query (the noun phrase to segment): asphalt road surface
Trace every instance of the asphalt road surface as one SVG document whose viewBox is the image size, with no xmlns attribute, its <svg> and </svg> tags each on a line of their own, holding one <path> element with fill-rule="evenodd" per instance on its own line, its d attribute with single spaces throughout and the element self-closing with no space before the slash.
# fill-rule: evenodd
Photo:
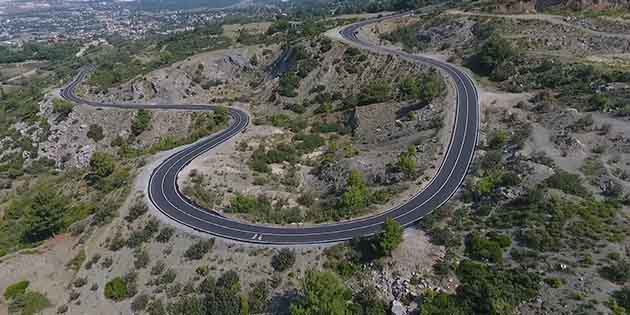
<svg viewBox="0 0 630 315">
<path fill-rule="evenodd" d="M 456 113 L 448 149 L 441 165 L 429 184 L 404 204 L 370 217 L 331 224 L 316 225 L 305 227 L 294 225 L 290 227 L 267 226 L 238 222 L 222 216 L 213 211 L 197 207 L 182 194 L 177 185 L 178 174 L 194 159 L 240 133 L 249 125 L 249 114 L 235 108 L 228 109 L 231 119 L 229 127 L 221 132 L 199 141 L 178 151 L 159 164 L 150 177 L 147 195 L 155 207 L 170 219 L 205 234 L 248 243 L 283 245 L 315 244 L 337 242 L 379 233 L 386 218 L 392 218 L 404 226 L 410 226 L 448 201 L 460 187 L 468 171 L 477 144 L 479 124 L 479 101 L 476 86 L 468 75 L 453 65 L 433 59 L 375 45 L 360 38 L 357 34 L 360 28 L 385 19 L 396 18 L 404 14 L 363 21 L 341 29 L 340 34 L 351 45 L 377 53 L 392 55 L 414 62 L 422 63 L 435 67 L 451 78 L 456 88 Z M 139 104 L 109 104 L 80 99 L 74 93 L 74 89 L 93 69 L 85 68 L 77 76 L 61 93 L 61 97 L 78 104 L 107 108 L 145 108 L 155 110 L 185 110 L 210 111 L 217 107 L 210 105 L 161 105 Z"/>
</svg>

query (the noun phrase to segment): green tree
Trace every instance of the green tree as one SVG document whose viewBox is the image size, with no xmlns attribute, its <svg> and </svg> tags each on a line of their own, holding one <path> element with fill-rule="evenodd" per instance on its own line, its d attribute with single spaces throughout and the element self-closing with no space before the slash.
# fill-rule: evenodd
<svg viewBox="0 0 630 315">
<path fill-rule="evenodd" d="M 291 304 L 289 312 L 293 315 L 344 315 L 349 314 L 350 306 L 349 301 L 351 297 L 351 291 L 346 288 L 338 276 L 331 272 L 326 272 L 308 271 L 303 282 L 302 296 L 298 301 Z"/>
<path fill-rule="evenodd" d="M 248 295 L 248 301 L 250 309 L 254 313 L 266 313 L 269 303 L 269 299 L 270 291 L 269 287 L 265 281 L 259 281 L 254 283 L 251 290 Z"/>
<path fill-rule="evenodd" d="M 592 109 L 595 110 L 602 111 L 606 111 L 609 109 L 609 105 L 610 103 L 608 98 L 606 95 L 598 94 L 594 94 L 589 100 L 589 104 L 590 104 Z"/>
<path fill-rule="evenodd" d="M 369 191 L 367 185 L 366 185 L 362 175 L 359 171 L 353 170 L 350 174 L 347 183 L 347 190 L 343 194 L 340 201 L 339 208 L 343 210 L 350 210 L 348 211 L 359 209 L 368 206 L 369 196 Z"/>
<path fill-rule="evenodd" d="M 627 310 L 630 310 L 630 289 L 629 287 L 625 287 L 621 289 L 613 292 L 612 296 L 616 303 Z"/>
<path fill-rule="evenodd" d="M 219 278 L 213 286 L 210 280 L 206 285 L 203 286 L 208 293 L 206 295 L 206 300 L 207 314 L 242 315 L 247 308 L 246 301 L 240 294 L 240 281 L 237 273 L 233 271 L 228 271 Z"/>
<path fill-rule="evenodd" d="M 463 310 L 456 297 L 445 293 L 436 293 L 430 292 L 424 296 L 420 314 L 423 315 L 464 315 L 465 313 Z"/>
<path fill-rule="evenodd" d="M 384 227 L 383 231 L 379 234 L 378 239 L 378 248 L 381 255 L 385 255 L 389 256 L 393 250 L 397 248 L 403 240 L 403 227 L 396 221 L 390 218 L 387 218 L 384 223 Z"/>
<path fill-rule="evenodd" d="M 490 36 L 490 37 L 480 49 L 476 55 L 481 73 L 487 75 L 492 74 L 499 66 L 512 57 L 516 56 L 516 51 L 509 41 L 495 34 Z"/>
<path fill-rule="evenodd" d="M 410 146 L 407 151 L 402 153 L 399 157 L 398 165 L 400 169 L 405 175 L 408 178 L 414 178 L 416 174 L 416 149 L 412 146 Z"/>
<path fill-rule="evenodd" d="M 30 203 L 30 208 L 26 211 L 25 222 L 25 230 L 23 236 L 24 239 L 30 242 L 35 242 L 47 239 L 62 230 L 64 226 L 63 221 L 63 217 L 67 210 L 67 201 L 59 193 L 54 191 L 49 188 L 45 187 L 34 195 Z"/>
<path fill-rule="evenodd" d="M 92 155 L 90 162 L 90 166 L 94 174 L 100 178 L 104 178 L 110 176 L 114 171 L 116 166 L 113 158 L 110 154 L 99 152 L 97 152 Z"/>
<path fill-rule="evenodd" d="M 491 315 L 512 314 L 517 305 L 532 299 L 537 295 L 540 285 L 540 277 L 536 274 L 521 270 L 512 269 L 506 270 L 498 268 L 492 268 L 486 265 L 473 262 L 469 260 L 464 260 L 458 265 L 457 274 L 461 284 L 457 290 L 457 299 L 461 302 L 466 314 L 486 314 Z"/>
</svg>

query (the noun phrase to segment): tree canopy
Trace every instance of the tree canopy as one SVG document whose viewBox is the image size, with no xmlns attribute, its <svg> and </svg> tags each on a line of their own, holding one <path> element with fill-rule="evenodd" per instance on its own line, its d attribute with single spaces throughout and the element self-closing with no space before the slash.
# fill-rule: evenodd
<svg viewBox="0 0 630 315">
<path fill-rule="evenodd" d="M 335 274 L 331 272 L 326 272 L 308 271 L 303 282 L 302 298 L 291 305 L 290 309 L 291 315 L 345 315 L 349 313 L 350 307 L 351 291 L 345 287 L 340 278 Z"/>
</svg>

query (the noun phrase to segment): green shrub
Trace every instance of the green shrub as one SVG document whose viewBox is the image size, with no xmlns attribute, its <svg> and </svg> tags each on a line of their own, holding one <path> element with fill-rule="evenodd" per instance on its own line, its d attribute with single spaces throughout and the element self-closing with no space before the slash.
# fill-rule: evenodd
<svg viewBox="0 0 630 315">
<path fill-rule="evenodd" d="M 149 263 L 150 258 L 148 253 L 146 250 L 142 249 L 140 250 L 136 250 L 134 254 L 134 268 L 137 269 L 141 269 L 146 268 Z"/>
<path fill-rule="evenodd" d="M 341 279 L 333 273 L 329 272 L 324 272 L 308 271 L 304 280 L 302 291 L 302 297 L 291 304 L 290 308 L 291 314 L 297 315 L 302 314 L 350 314 L 350 308 L 351 304 L 349 302 L 352 296 L 351 291 L 345 287 Z"/>
<path fill-rule="evenodd" d="M 279 89 L 278 93 L 282 96 L 289 97 L 295 97 L 298 95 L 296 91 L 299 87 L 300 83 L 300 79 L 298 75 L 294 72 L 288 72 L 280 77 L 279 84 Z"/>
<path fill-rule="evenodd" d="M 556 289 L 561 287 L 565 284 L 565 280 L 560 278 L 545 278 L 544 281 L 546 284 L 553 288 L 557 288 Z"/>
<path fill-rule="evenodd" d="M 25 294 L 26 290 L 29 286 L 30 282 L 26 280 L 23 280 L 10 285 L 6 288 L 4 292 L 4 296 L 5 300 L 12 300 L 16 298 L 21 295 Z"/>
<path fill-rule="evenodd" d="M 151 113 L 146 110 L 142 109 L 137 111 L 135 116 L 133 120 L 132 119 L 131 129 L 132 135 L 137 136 L 139 135 L 146 130 L 150 129 L 151 119 Z"/>
<path fill-rule="evenodd" d="M 507 61 L 517 56 L 517 52 L 509 41 L 496 34 L 492 34 L 489 38 L 481 47 L 474 58 L 477 64 L 472 67 L 484 75 L 490 75 L 496 78 L 497 69 Z"/>
<path fill-rule="evenodd" d="M 135 248 L 150 240 L 159 230 L 159 222 L 154 217 L 147 222 L 141 230 L 133 231 L 127 240 L 127 247 L 131 248 Z"/>
<path fill-rule="evenodd" d="M 59 119 L 62 120 L 64 119 L 73 111 L 74 105 L 73 103 L 60 99 L 54 99 L 52 104 L 53 106 L 53 112 L 59 115 Z"/>
<path fill-rule="evenodd" d="M 121 277 L 117 277 L 107 282 L 104 292 L 106 298 L 116 301 L 120 301 L 128 297 L 128 290 L 126 281 Z"/>
<path fill-rule="evenodd" d="M 47 297 L 40 293 L 36 292 L 26 292 L 10 302 L 9 307 L 9 313 L 12 314 L 33 315 L 42 313 L 41 311 L 51 306 L 51 304 Z"/>
<path fill-rule="evenodd" d="M 184 257 L 190 260 L 197 260 L 201 259 L 208 253 L 209 253 L 214 245 L 214 239 L 210 239 L 208 240 L 201 240 L 195 243 L 188 248 L 184 253 Z"/>
<path fill-rule="evenodd" d="M 167 243 L 175 233 L 175 229 L 167 226 L 162 228 L 159 233 L 156 237 L 156 241 L 160 242 L 161 243 Z"/>
<path fill-rule="evenodd" d="M 549 177 L 545 181 L 545 183 L 548 187 L 558 189 L 566 193 L 578 196 L 588 196 L 589 194 L 588 190 L 582 185 L 582 179 L 579 175 L 566 172 L 567 171 L 558 170 L 555 174 Z"/>
<path fill-rule="evenodd" d="M 293 266 L 296 260 L 296 256 L 294 251 L 289 249 L 282 249 L 276 254 L 272 257 L 271 262 L 272 267 L 278 272 L 282 272 L 287 270 Z"/>
<path fill-rule="evenodd" d="M 74 271 L 78 271 L 83 264 L 87 258 L 86 253 L 84 249 L 81 249 L 77 254 L 77 255 L 70 260 L 66 265 L 67 268 Z"/>
<path fill-rule="evenodd" d="M 27 242 L 36 242 L 44 240 L 63 230 L 64 226 L 63 217 L 65 213 L 69 210 L 68 205 L 68 201 L 64 196 L 48 187 L 43 187 L 35 192 L 22 206 L 26 206 L 24 222 L 24 227 L 22 238 Z"/>
<path fill-rule="evenodd" d="M 423 49 L 428 43 L 418 37 L 418 31 L 421 25 L 419 24 L 413 24 L 408 26 L 400 27 L 388 33 L 381 35 L 381 39 L 382 38 L 393 43 L 402 43 L 405 50 L 410 50 L 410 51 Z"/>
<path fill-rule="evenodd" d="M 384 223 L 383 231 L 378 235 L 377 241 L 378 247 L 378 251 L 380 255 L 387 256 L 391 255 L 392 251 L 398 247 L 402 243 L 403 239 L 403 227 L 396 221 L 392 219 L 387 218 Z"/>
<path fill-rule="evenodd" d="M 595 94 L 590 98 L 589 103 L 592 109 L 598 111 L 606 111 L 609 107 L 609 100 L 607 96 L 605 95 L 599 94 Z"/>
<path fill-rule="evenodd" d="M 356 171 L 352 171 L 349 176 L 348 181 L 346 187 L 347 187 L 340 200 L 338 206 L 339 209 L 350 211 L 360 209 L 368 206 L 369 198 L 369 191 L 367 186 L 360 172 Z"/>
<path fill-rule="evenodd" d="M 489 135 L 488 140 L 488 148 L 492 150 L 499 150 L 501 149 L 508 143 L 509 139 L 509 135 L 506 131 L 502 130 L 493 130 L 491 134 Z"/>
<path fill-rule="evenodd" d="M 467 255 L 474 259 L 492 262 L 493 263 L 501 263 L 503 260 L 503 250 L 511 245 L 511 239 L 509 236 L 496 234 L 489 234 L 484 237 L 477 233 L 472 233 L 469 237 L 466 243 L 466 249 Z"/>
<path fill-rule="evenodd" d="M 114 159 L 112 156 L 106 153 L 97 152 L 92 155 L 90 162 L 91 169 L 95 175 L 102 179 L 107 177 L 113 174 L 116 166 Z"/>
<path fill-rule="evenodd" d="M 325 140 L 318 135 L 310 134 L 305 134 L 301 133 L 297 135 L 294 140 L 299 141 L 296 146 L 297 150 L 304 154 L 305 153 L 309 153 L 322 146 L 325 144 Z M 290 157 L 294 160 L 296 158 Z"/>
<path fill-rule="evenodd" d="M 176 272 L 172 269 L 169 268 L 160 276 L 159 281 L 158 281 L 160 285 L 164 285 L 173 283 L 175 280 L 177 276 Z"/>
<path fill-rule="evenodd" d="M 125 218 L 126 221 L 130 223 L 134 222 L 135 220 L 145 214 L 148 210 L 148 208 L 145 203 L 141 200 L 138 200 L 130 207 L 128 215 Z"/>
<path fill-rule="evenodd" d="M 315 126 L 317 127 L 316 130 L 321 133 L 337 133 L 339 130 L 339 128 L 337 124 L 335 123 L 322 123 Z"/>
<path fill-rule="evenodd" d="M 446 86 L 444 82 L 438 73 L 432 71 L 424 74 L 419 77 L 417 76 L 410 76 L 401 80 L 398 87 L 399 89 L 401 98 L 418 100 L 422 104 L 428 104 L 445 92 Z"/>
<path fill-rule="evenodd" d="M 270 301 L 270 289 L 266 281 L 258 281 L 253 284 L 251 290 L 248 295 L 248 300 L 250 311 L 255 314 L 266 313 L 269 307 Z"/>
<path fill-rule="evenodd" d="M 612 296 L 615 302 L 620 306 L 626 309 L 626 310 L 630 309 L 630 288 L 628 287 L 624 287 L 618 290 L 617 290 L 612 293 Z"/>
<path fill-rule="evenodd" d="M 135 312 L 140 312 L 146 309 L 146 308 L 149 303 L 149 296 L 145 294 L 140 294 L 134 298 L 131 304 L 131 310 Z"/>
<path fill-rule="evenodd" d="M 99 125 L 95 124 L 91 124 L 87 132 L 87 136 L 88 138 L 93 140 L 96 142 L 98 142 L 104 139 L 103 128 Z"/>
<path fill-rule="evenodd" d="M 232 315 L 247 314 L 248 307 L 247 300 L 241 296 L 241 289 L 239 275 L 233 271 L 227 271 L 218 278 L 215 285 L 212 284 L 210 280 L 204 287 L 204 291 L 206 291 L 206 306 L 207 304 L 206 314 L 221 314 Z"/>
<path fill-rule="evenodd" d="M 373 81 L 363 88 L 358 96 L 358 103 L 357 105 L 361 106 L 384 102 L 390 99 L 392 93 L 390 84 L 387 81 L 382 80 L 378 81 Z"/>
<path fill-rule="evenodd" d="M 606 279 L 612 282 L 619 284 L 623 284 L 630 280 L 630 261 L 624 259 L 614 263 L 605 266 L 600 269 L 600 275 Z"/>
<path fill-rule="evenodd" d="M 238 194 L 230 201 L 230 212 L 239 213 L 249 213 L 255 211 L 258 206 L 258 201 L 256 197 Z"/>
<path fill-rule="evenodd" d="M 411 179 L 415 177 L 417 173 L 416 168 L 416 149 L 413 147 L 409 147 L 407 151 L 400 154 L 398 164 L 398 166 L 403 173 L 404 173 L 406 177 Z"/>
<path fill-rule="evenodd" d="M 519 305 L 534 298 L 537 294 L 540 287 L 540 278 L 537 274 L 519 270 L 515 270 L 491 269 L 490 267 L 470 261 L 464 260 L 459 265 L 457 273 L 461 283 L 457 291 L 457 297 L 461 302 L 466 314 L 491 314 L 495 315 L 504 314 L 510 314 Z"/>
</svg>

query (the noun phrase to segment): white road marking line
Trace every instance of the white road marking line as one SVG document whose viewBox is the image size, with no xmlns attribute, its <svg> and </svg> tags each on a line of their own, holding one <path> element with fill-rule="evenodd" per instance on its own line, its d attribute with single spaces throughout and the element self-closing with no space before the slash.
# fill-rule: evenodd
<svg viewBox="0 0 630 315">
<path fill-rule="evenodd" d="M 407 54 L 391 50 L 389 53 L 394 54 L 405 59 L 410 59 L 414 62 L 423 63 L 434 66 L 446 72 L 453 80 L 462 85 L 464 95 L 466 99 L 466 112 L 463 138 L 459 147 L 459 151 L 453 162 L 457 167 L 464 149 L 465 143 L 467 143 L 468 120 L 470 113 L 468 93 L 467 83 L 472 84 L 477 104 L 477 114 L 476 129 L 478 129 L 480 116 L 478 103 L 479 101 L 475 83 L 466 73 L 451 65 L 446 63 L 442 64 L 426 57 Z M 239 133 L 223 132 L 225 133 L 219 133 L 217 138 L 212 139 L 196 148 L 188 151 L 186 148 L 176 153 L 162 163 L 162 166 L 168 162 L 177 161 L 166 170 L 165 176 L 182 160 L 187 156 L 193 156 L 191 160 L 221 144 Z M 161 189 L 161 194 L 165 201 L 169 204 L 176 210 L 185 215 L 199 221 L 228 230 L 232 230 L 238 232 L 248 232 L 250 231 L 233 228 L 215 223 L 193 215 L 176 207 L 167 197 L 164 191 L 165 178 L 162 178 Z M 279 234 L 266 234 L 271 235 L 277 235 L 282 237 L 313 236 L 338 233 L 341 234 L 350 232 L 361 229 L 367 229 L 376 225 L 382 224 L 382 222 L 377 222 L 372 224 L 346 229 L 316 233 L 289 234 L 285 233 Z M 422 203 L 410 210 L 396 216 L 394 219 L 400 218 L 413 212 L 435 198 L 450 181 L 455 168 L 453 167 L 443 183 L 435 193 L 430 196 Z M 219 233 L 205 230 L 183 222 L 173 217 L 166 211 L 160 207 L 157 207 L 160 211 L 172 219 L 183 224 L 211 234 L 222 235 Z M 189 206 L 198 211 L 202 209 L 193 205 L 186 201 L 178 190 L 176 181 L 178 174 L 175 174 L 175 186 L 176 194 L 185 205 Z M 315 226 L 317 228 L 359 223 L 366 220 L 375 219 L 372 217 L 366 219 L 340 223 Z M 460 108 L 459 93 L 457 93 L 457 104 L 454 127 L 456 127 Z M 380 219 L 384 217 L 389 213 L 399 209 L 407 204 L 403 204 L 379 215 Z M 353 44 L 360 47 L 370 49 L 371 45 L 366 45 L 357 39 Z M 413 199 L 426 190 L 437 177 L 436 175 L 424 189 L 413 196 Z M 316 243 L 338 241 L 346 239 L 330 239 L 321 241 L 316 240 L 308 243 Z M 251 239 L 262 240 L 264 234 L 255 234 Z M 263 228 L 263 226 L 238 224 L 250 228 Z M 224 218 L 212 216 L 220 221 L 236 223 Z M 151 196 L 151 185 L 149 182 L 149 195 L 152 202 L 156 207 L 157 205 Z M 445 163 L 453 146 L 449 146 L 443 164 Z M 242 122 L 240 115 L 236 115 L 236 121 L 235 126 Z M 225 238 L 240 239 L 240 237 L 225 235 Z M 290 242 L 274 241 L 278 243 L 294 243 L 295 241 Z M 441 207 L 450 197 L 440 203 Z M 475 133 L 475 144 L 479 136 Z M 473 154 L 469 158 L 468 167 L 473 156 Z M 389 49 L 376 49 L 387 52 Z M 431 213 L 434 209 L 432 209 L 424 215 Z M 462 176 L 459 187 L 464 178 Z M 404 224 L 407 225 L 416 221 L 406 223 Z M 153 174 L 157 173 L 159 166 Z M 177 173 L 181 171 L 182 167 L 180 167 Z M 450 194 L 451 197 L 457 189 Z M 204 215 L 209 215 L 204 210 Z M 247 119 L 245 125 L 246 126 L 249 119 Z"/>
</svg>

